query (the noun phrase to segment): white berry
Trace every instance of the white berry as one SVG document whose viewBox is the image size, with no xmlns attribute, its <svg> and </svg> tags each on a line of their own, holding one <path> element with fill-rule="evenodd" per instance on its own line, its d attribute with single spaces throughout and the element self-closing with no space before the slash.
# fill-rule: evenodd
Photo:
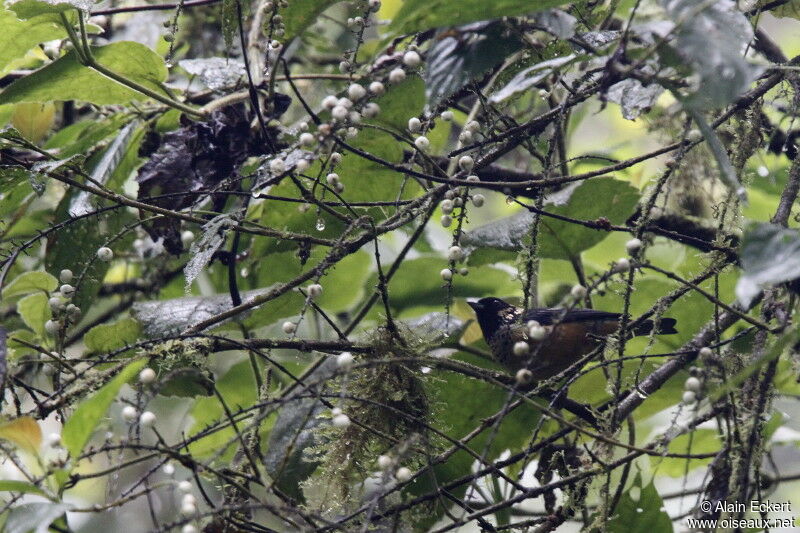
<svg viewBox="0 0 800 533">
<path fill-rule="evenodd" d="M 380 455 L 377 460 L 378 466 L 382 469 L 387 469 L 392 466 L 393 462 L 394 462 L 390 456 L 386 455 Z"/>
<path fill-rule="evenodd" d="M 389 81 L 395 84 L 400 83 L 405 80 L 406 76 L 405 71 L 401 68 L 394 68 L 389 74 Z"/>
<path fill-rule="evenodd" d="M 330 110 L 331 109 L 337 105 L 338 99 L 336 96 L 332 95 L 327 95 L 322 101 L 322 106 L 326 109 Z"/>
<path fill-rule="evenodd" d="M 308 160 L 306 159 L 299 159 L 295 164 L 295 171 L 299 172 L 303 172 L 310 168 L 310 164 Z"/>
<path fill-rule="evenodd" d="M 339 174 L 335 173 L 329 173 L 326 177 L 326 182 L 330 185 L 334 187 L 340 182 Z"/>
<path fill-rule="evenodd" d="M 453 112 L 448 110 L 441 113 L 440 118 L 441 116 L 442 120 L 450 122 L 454 119 L 454 115 Z"/>
<path fill-rule="evenodd" d="M 336 361 L 337 367 L 343 371 L 347 371 L 351 370 L 354 363 L 354 357 L 352 353 L 348 352 L 342 352 L 337 356 Z"/>
<path fill-rule="evenodd" d="M 184 230 L 181 234 L 181 240 L 184 246 L 187 246 L 192 243 L 195 239 L 195 233 L 190 230 Z"/>
<path fill-rule="evenodd" d="M 472 132 L 466 130 L 461 132 L 460 133 L 458 139 L 461 144 L 468 144 L 472 143 L 473 139 L 473 135 Z"/>
<path fill-rule="evenodd" d="M 185 524 L 181 529 L 181 533 L 198 533 L 198 531 L 197 527 L 192 524 Z"/>
<path fill-rule="evenodd" d="M 59 290 L 63 297 L 70 298 L 75 294 L 75 289 L 72 285 L 68 284 L 65 283 L 60 286 Z"/>
<path fill-rule="evenodd" d="M 440 217 L 440 221 L 441 225 L 445 228 L 447 228 L 451 226 L 453 221 L 452 217 L 449 215 L 445 214 Z"/>
<path fill-rule="evenodd" d="M 465 130 L 474 133 L 480 128 L 480 124 L 477 121 L 473 120 L 467 123 L 464 127 Z"/>
<path fill-rule="evenodd" d="M 632 255 L 636 254 L 641 248 L 643 244 L 641 240 L 637 238 L 634 238 L 626 242 L 626 249 L 629 254 Z"/>
<path fill-rule="evenodd" d="M 686 405 L 690 405 L 695 403 L 696 401 L 696 393 L 693 391 L 687 390 L 683 392 L 682 398 L 682 402 Z"/>
<path fill-rule="evenodd" d="M 346 414 L 340 413 L 335 415 L 332 419 L 332 424 L 336 427 L 344 428 L 350 426 L 351 422 L 350 418 Z"/>
<path fill-rule="evenodd" d="M 131 423 L 138 419 L 138 412 L 136 408 L 130 405 L 126 405 L 121 412 L 123 418 L 126 422 Z"/>
<path fill-rule="evenodd" d="M 59 275 L 59 280 L 63 283 L 71 283 L 71 282 L 73 278 L 73 273 L 71 270 L 67 269 L 62 269 Z"/>
<path fill-rule="evenodd" d="M 703 358 L 707 358 L 712 356 L 713 355 L 713 351 L 709 348 L 708 347 L 704 347 L 699 350 L 699 356 Z"/>
<path fill-rule="evenodd" d="M 185 480 L 178 482 L 178 490 L 184 493 L 188 493 L 192 491 L 193 487 L 193 485 L 190 481 L 186 480 Z"/>
<path fill-rule="evenodd" d="M 520 357 L 529 354 L 530 347 L 528 343 L 524 341 L 517 341 L 513 347 L 513 354 Z"/>
<path fill-rule="evenodd" d="M 47 320 L 45 323 L 44 327 L 47 332 L 51 334 L 55 334 L 58 332 L 59 328 L 60 327 L 58 322 L 51 320 Z"/>
<path fill-rule="evenodd" d="M 57 312 L 61 310 L 64 306 L 62 301 L 60 298 L 56 297 L 52 297 L 48 299 L 48 304 L 50 308 L 53 312 Z"/>
<path fill-rule="evenodd" d="M 449 199 L 445 199 L 440 203 L 440 207 L 443 213 L 448 214 L 450 214 L 453 210 L 454 209 L 454 205 L 453 201 Z"/>
<path fill-rule="evenodd" d="M 294 323 L 290 321 L 287 321 L 283 323 L 282 328 L 283 332 L 287 334 L 291 334 L 295 332 L 297 327 L 298 326 Z"/>
<path fill-rule="evenodd" d="M 182 504 L 180 508 L 180 512 L 185 516 L 189 516 L 194 515 L 197 511 L 196 504 L 189 502 L 187 502 Z"/>
<path fill-rule="evenodd" d="M 441 278 L 445 281 L 449 281 L 451 280 L 453 276 L 453 271 L 448 268 L 446 268 L 441 270 L 440 274 Z"/>
<path fill-rule="evenodd" d="M 113 251 L 107 247 L 100 247 L 96 253 L 99 260 L 106 262 L 113 260 L 114 255 Z"/>
<path fill-rule="evenodd" d="M 369 84 L 369 92 L 376 95 L 380 95 L 384 94 L 385 90 L 384 84 L 378 81 L 374 81 Z"/>
<path fill-rule="evenodd" d="M 452 246 L 448 251 L 448 259 L 451 261 L 457 261 L 463 258 L 464 254 L 463 253 L 463 249 L 459 246 Z"/>
<path fill-rule="evenodd" d="M 420 151 L 424 151 L 428 149 L 430 145 L 430 142 L 427 137 L 423 136 L 421 136 L 414 140 L 415 147 L 416 146 Z"/>
<path fill-rule="evenodd" d="M 342 154 L 338 152 L 332 152 L 330 156 L 329 160 L 331 164 L 337 164 L 341 162 L 342 158 Z"/>
<path fill-rule="evenodd" d="M 474 166 L 474 160 L 471 156 L 465 155 L 460 158 L 458 162 L 459 168 L 464 171 L 469 172 Z"/>
<path fill-rule="evenodd" d="M 417 52 L 412 50 L 405 53 L 403 57 L 403 63 L 407 66 L 413 68 L 419 66 L 421 62 L 421 57 Z"/>
<path fill-rule="evenodd" d="M 323 287 L 319 284 L 313 284 L 308 287 L 308 294 L 310 298 L 315 299 L 322 295 L 323 289 Z"/>
<path fill-rule="evenodd" d="M 310 146 L 314 144 L 315 140 L 314 135 L 310 133 L 306 132 L 303 132 L 299 137 L 299 141 L 301 145 L 306 146 Z"/>
<path fill-rule="evenodd" d="M 409 468 L 405 467 L 400 467 L 395 473 L 395 477 L 398 481 L 403 482 L 409 481 L 413 474 Z"/>
<path fill-rule="evenodd" d="M 580 299 L 585 297 L 587 293 L 587 289 L 581 285 L 574 285 L 571 289 L 570 294 L 571 292 L 572 297 L 576 299 Z"/>
<path fill-rule="evenodd" d="M 141 370 L 139 374 L 139 380 L 141 384 L 148 385 L 154 383 L 156 379 L 156 372 L 151 368 L 148 367 Z"/>
<path fill-rule="evenodd" d="M 687 136 L 687 140 L 691 142 L 699 142 L 703 137 L 702 133 L 698 130 L 697 129 L 693 129 L 688 132 Z"/>
<path fill-rule="evenodd" d="M 53 448 L 57 448 L 61 446 L 62 440 L 60 433 L 51 433 L 47 436 L 46 441 L 49 446 Z"/>
<path fill-rule="evenodd" d="M 521 369 L 516 373 L 515 378 L 517 384 L 522 385 L 526 385 L 532 382 L 533 378 L 533 375 L 531 371 L 527 369 Z"/>
<path fill-rule="evenodd" d="M 480 180 L 479 176 L 473 174 L 466 177 L 466 181 L 472 183 L 479 182 Z"/>
<path fill-rule="evenodd" d="M 684 386 L 685 391 L 691 391 L 696 393 L 700 391 L 702 385 L 700 380 L 696 377 L 693 376 L 686 379 Z"/>
<path fill-rule="evenodd" d="M 363 110 L 363 115 L 368 118 L 373 118 L 379 114 L 381 109 L 379 105 L 373 102 L 368 102 Z"/>
<path fill-rule="evenodd" d="M 630 268 L 630 262 L 628 258 L 619 258 L 614 264 L 612 270 L 617 273 L 627 272 Z"/>
<path fill-rule="evenodd" d="M 547 330 L 543 327 L 539 325 L 536 325 L 529 328 L 528 334 L 530 338 L 534 340 L 539 341 L 543 340 L 547 335 Z"/>
<path fill-rule="evenodd" d="M 272 174 L 280 174 L 284 173 L 286 168 L 285 161 L 280 158 L 275 158 L 270 161 L 269 167 Z"/>
<path fill-rule="evenodd" d="M 472 196 L 472 201 L 474 206 L 478 208 L 482 207 L 485 203 L 485 199 L 484 195 L 480 194 L 476 194 Z"/>
<path fill-rule="evenodd" d="M 149 411 L 145 411 L 140 415 L 139 420 L 140 425 L 144 427 L 152 427 L 156 421 L 156 417 L 155 413 Z"/>
<path fill-rule="evenodd" d="M 350 99 L 354 101 L 358 100 L 362 98 L 366 95 L 366 89 L 361 85 L 353 83 L 348 88 L 348 95 Z"/>
<path fill-rule="evenodd" d="M 337 105 L 331 110 L 331 114 L 334 119 L 339 120 L 343 120 L 348 117 L 349 112 L 346 107 L 341 105 Z"/>
</svg>

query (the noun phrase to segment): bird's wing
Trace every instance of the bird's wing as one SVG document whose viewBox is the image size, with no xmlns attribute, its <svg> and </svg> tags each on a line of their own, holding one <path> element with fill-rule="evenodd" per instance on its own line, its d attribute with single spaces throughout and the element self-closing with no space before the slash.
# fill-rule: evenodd
<svg viewBox="0 0 800 533">
<path fill-rule="evenodd" d="M 524 316 L 525 321 L 535 320 L 543 325 L 550 325 L 554 323 L 595 322 L 603 322 L 618 321 L 621 315 L 618 313 L 614 313 L 590 309 L 577 309 L 567 310 L 555 308 L 541 308 L 539 309 L 531 309 L 526 312 Z"/>
</svg>

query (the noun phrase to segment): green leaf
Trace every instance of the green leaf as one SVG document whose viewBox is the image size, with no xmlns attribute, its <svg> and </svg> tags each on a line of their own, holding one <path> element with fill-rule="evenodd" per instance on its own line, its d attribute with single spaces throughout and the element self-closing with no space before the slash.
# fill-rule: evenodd
<svg viewBox="0 0 800 533">
<path fill-rule="evenodd" d="M 9 5 L 9 9 L 15 12 L 20 19 L 28 19 L 45 14 L 57 14 L 70 12 L 75 9 L 81 10 L 87 12 L 91 10 L 94 4 L 94 0 L 68 0 L 64 1 L 52 0 L 20 0 Z"/>
<path fill-rule="evenodd" d="M 709 429 L 698 429 L 688 433 L 680 435 L 670 442 L 668 449 L 668 453 L 685 454 L 699 454 L 718 453 L 722 445 L 716 431 Z M 709 464 L 712 458 L 698 459 L 666 458 L 651 456 L 650 460 L 659 473 L 677 478 L 682 477 L 689 471 Z"/>
<path fill-rule="evenodd" d="M 158 390 L 159 394 L 165 396 L 185 397 L 192 398 L 200 396 L 210 396 L 214 394 L 214 381 L 202 369 L 186 367 L 174 370 L 165 377 L 162 385 Z"/>
<path fill-rule="evenodd" d="M 242 408 L 252 405 L 257 399 L 255 382 L 249 360 L 234 365 L 224 376 L 217 380 L 216 387 L 225 400 L 228 406 Z M 199 398 L 190 412 L 195 422 L 188 433 L 194 435 L 225 416 L 223 409 L 216 397 Z M 233 428 L 227 427 L 221 431 L 217 431 L 189 445 L 190 453 L 199 458 L 204 458 L 222 452 L 221 447 L 230 441 L 235 434 Z M 224 453 L 229 454 L 233 451 L 233 447 L 227 449 Z"/>
<path fill-rule="evenodd" d="M 66 32 L 62 25 L 58 23 L 52 15 L 43 15 L 34 17 L 24 21 L 19 20 L 13 11 L 0 10 L 0 27 L 4 28 L 0 36 L 0 71 L 7 66 L 9 62 L 22 56 L 39 43 L 66 37 Z"/>
<path fill-rule="evenodd" d="M 396 33 L 409 34 L 434 28 L 456 26 L 472 22 L 495 19 L 507 16 L 516 16 L 547 9 L 568 3 L 568 0 L 541 0 L 535 3 L 528 0 L 494 0 L 490 2 L 483 0 L 460 0 L 456 6 L 451 0 L 406 0 L 390 25 L 390 29 Z"/>
<path fill-rule="evenodd" d="M 123 347 L 133 343 L 140 337 L 141 329 L 139 322 L 132 318 L 126 318 L 111 324 L 103 324 L 95 326 L 86 333 L 83 339 L 85 345 L 90 352 L 99 353 L 106 353 Z"/>
<path fill-rule="evenodd" d="M 549 199 L 555 206 L 544 206 L 547 212 L 576 219 L 593 221 L 603 216 L 613 224 L 622 224 L 631 216 L 640 198 L 639 191 L 626 182 L 605 177 L 585 181 L 574 189 L 561 191 Z M 542 257 L 558 259 L 568 259 L 597 244 L 607 236 L 608 232 L 545 216 L 540 219 L 538 254 Z M 483 226 L 464 234 L 462 244 L 478 248 L 487 247 L 505 250 L 520 250 L 524 248 L 534 216 L 526 211 Z"/>
<path fill-rule="evenodd" d="M 281 9 L 281 14 L 284 20 L 285 30 L 284 38 L 288 43 L 288 40 L 299 35 L 309 26 L 315 21 L 316 17 L 326 9 L 340 0 L 292 0 L 286 8 Z"/>
<path fill-rule="evenodd" d="M 506 35 L 504 24 L 497 22 L 481 22 L 464 26 L 456 30 L 450 30 L 436 38 L 427 55 L 425 78 L 428 105 L 433 108 L 470 82 L 479 78 L 491 68 L 522 47 L 522 41 L 514 34 Z"/>
<path fill-rule="evenodd" d="M 740 247 L 742 274 L 736 286 L 736 297 L 746 308 L 760 292 L 763 287 L 778 283 L 790 281 L 800 276 L 800 232 L 795 229 L 788 229 L 778 225 L 767 223 L 749 225 L 745 230 Z"/>
<path fill-rule="evenodd" d="M 27 207 L 28 200 L 34 193 L 31 180 L 33 175 L 27 170 L 19 167 L 0 167 L 0 191 L 4 192 L 0 199 L 0 228 L 5 230 L 7 221 L 12 221 L 19 210 L 23 210 Z"/>
<path fill-rule="evenodd" d="M 44 336 L 45 332 L 44 325 L 52 316 L 51 310 L 48 304 L 48 298 L 46 294 L 40 292 L 25 297 L 19 300 L 17 304 L 17 311 L 25 324 L 40 336 Z"/>
<path fill-rule="evenodd" d="M 110 381 L 101 388 L 93 395 L 80 403 L 65 423 L 62 432 L 63 445 L 72 458 L 78 457 L 100 421 L 119 392 L 122 386 L 135 377 L 142 368 L 146 365 L 147 361 L 143 359 L 129 364 L 124 368 Z"/>
<path fill-rule="evenodd" d="M 58 287 L 58 281 L 55 277 L 48 273 L 43 271 L 32 271 L 22 273 L 9 283 L 2 291 L 3 298 L 8 298 L 37 291 L 52 292 Z"/>
<path fill-rule="evenodd" d="M 315 301 L 323 310 L 331 312 L 341 312 L 362 301 L 364 293 L 363 287 L 372 263 L 371 256 L 366 252 L 362 250 L 344 258 L 331 268 L 327 270 L 319 282 L 323 287 L 323 294 Z M 319 248 L 314 255 L 319 261 L 329 250 L 324 248 Z"/>
<path fill-rule="evenodd" d="M 390 303 L 393 308 L 400 309 L 426 305 L 434 306 L 443 305 L 448 294 L 439 272 L 448 266 L 446 258 L 425 257 L 405 261 L 390 281 L 389 286 Z M 452 296 L 457 297 L 504 296 L 515 294 L 519 291 L 519 287 L 508 273 L 490 266 L 471 268 L 467 277 L 457 276 L 453 279 Z M 370 294 L 377 285 L 377 274 L 373 274 L 365 286 Z"/>
<path fill-rule="evenodd" d="M 40 488 L 28 482 L 12 480 L 0 480 L 0 492 L 10 492 L 30 494 L 35 494 L 43 496 L 47 494 Z"/>
<path fill-rule="evenodd" d="M 11 509 L 7 518 L 4 529 L 5 533 L 48 533 L 51 524 L 56 520 L 67 512 L 72 506 L 64 503 L 38 502 L 36 503 L 28 503 L 16 506 Z"/>
<path fill-rule="evenodd" d="M 614 515 L 606 525 L 606 531 L 613 533 L 626 533 L 632 531 L 654 533 L 669 533 L 673 532 L 672 520 L 663 508 L 663 501 L 652 482 L 642 488 L 641 475 L 637 474 L 632 487 L 628 492 L 623 493 L 614 511 Z"/>
<path fill-rule="evenodd" d="M 19 102 L 40 102 L 78 100 L 100 105 L 123 104 L 148 98 L 146 96 L 123 85 L 90 68 L 81 65 L 74 50 L 32 74 L 18 80 L 6 87 L 0 95 L 0 104 Z M 112 71 L 157 92 L 163 92 L 160 84 L 166 80 L 167 71 L 162 58 L 146 46 L 135 42 L 121 41 L 98 47 L 91 47 L 96 62 Z"/>
</svg>

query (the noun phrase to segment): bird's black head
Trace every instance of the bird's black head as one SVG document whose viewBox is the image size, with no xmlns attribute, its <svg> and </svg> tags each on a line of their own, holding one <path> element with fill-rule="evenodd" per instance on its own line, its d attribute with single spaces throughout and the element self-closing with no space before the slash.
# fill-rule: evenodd
<svg viewBox="0 0 800 533">
<path fill-rule="evenodd" d="M 488 341 L 500 326 L 508 323 L 509 311 L 514 309 L 514 306 L 498 298 L 492 297 L 487 297 L 477 301 L 467 302 L 474 310 L 485 339 Z"/>
</svg>

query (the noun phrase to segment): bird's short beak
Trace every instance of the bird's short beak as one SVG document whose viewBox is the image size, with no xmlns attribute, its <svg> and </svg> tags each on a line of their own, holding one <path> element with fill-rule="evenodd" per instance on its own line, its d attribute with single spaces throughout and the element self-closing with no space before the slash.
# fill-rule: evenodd
<svg viewBox="0 0 800 533">
<path fill-rule="evenodd" d="M 468 304 L 476 311 L 477 311 L 483 308 L 482 307 L 481 304 L 477 301 L 467 301 Z"/>
</svg>

